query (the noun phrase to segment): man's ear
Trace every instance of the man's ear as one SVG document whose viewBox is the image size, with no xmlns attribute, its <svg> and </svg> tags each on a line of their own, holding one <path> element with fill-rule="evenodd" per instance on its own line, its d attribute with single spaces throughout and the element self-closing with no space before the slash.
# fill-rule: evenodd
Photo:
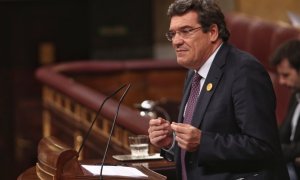
<svg viewBox="0 0 300 180">
<path fill-rule="evenodd" d="M 209 31 L 210 39 L 210 41 L 214 43 L 215 42 L 218 40 L 219 36 L 219 30 L 217 25 L 216 24 L 212 24 Z"/>
</svg>

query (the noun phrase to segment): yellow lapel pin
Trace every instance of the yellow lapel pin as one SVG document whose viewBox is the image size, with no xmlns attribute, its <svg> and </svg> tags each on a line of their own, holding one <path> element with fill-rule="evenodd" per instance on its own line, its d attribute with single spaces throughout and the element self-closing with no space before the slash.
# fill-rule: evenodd
<svg viewBox="0 0 300 180">
<path fill-rule="evenodd" d="M 213 87 L 213 84 L 212 83 L 208 83 L 206 87 L 207 92 L 208 91 L 211 91 Z"/>
</svg>

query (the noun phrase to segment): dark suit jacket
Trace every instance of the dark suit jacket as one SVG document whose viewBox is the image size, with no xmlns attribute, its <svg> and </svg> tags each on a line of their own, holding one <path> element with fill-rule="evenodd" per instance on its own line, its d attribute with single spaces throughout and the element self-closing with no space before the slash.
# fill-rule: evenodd
<svg viewBox="0 0 300 180">
<path fill-rule="evenodd" d="M 298 102 L 296 98 L 296 94 L 300 92 L 296 91 L 291 97 L 288 109 L 287 115 L 285 119 L 280 127 L 280 138 L 282 145 L 282 149 L 285 161 L 288 162 L 293 162 L 295 158 L 300 156 L 300 120 L 298 121 L 293 141 L 290 141 L 291 129 L 291 123 L 294 113 L 295 110 L 297 106 Z M 298 175 L 300 175 L 300 169 L 298 166 L 297 171 Z"/>
<path fill-rule="evenodd" d="M 243 178 L 247 179 L 282 180 L 288 179 L 287 172 L 283 163 L 279 140 L 275 114 L 275 97 L 272 84 L 268 74 L 257 60 L 252 56 L 235 48 L 228 44 L 224 43 L 217 54 L 212 64 L 200 94 L 192 121 L 192 125 L 199 128 L 202 132 L 201 142 L 197 151 L 186 154 L 186 167 L 188 176 L 188 180 L 200 179 L 207 180 L 227 180 Z M 185 82 L 183 98 L 181 104 L 178 121 L 182 122 L 185 105 L 189 95 L 193 70 L 190 70 Z M 179 180 L 181 176 L 180 148 L 175 144 L 175 159 L 178 171 Z M 211 91 L 207 90 L 207 83 L 213 84 Z"/>
</svg>

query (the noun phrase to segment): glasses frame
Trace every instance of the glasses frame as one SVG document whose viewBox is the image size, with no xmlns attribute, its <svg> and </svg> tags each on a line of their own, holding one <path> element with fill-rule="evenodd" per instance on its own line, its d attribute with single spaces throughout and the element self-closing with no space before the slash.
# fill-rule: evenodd
<svg viewBox="0 0 300 180">
<path fill-rule="evenodd" d="M 180 37 L 185 38 L 187 38 L 194 32 L 197 30 L 202 28 L 202 26 L 198 26 L 200 27 L 191 28 L 187 27 L 180 28 L 179 30 L 173 31 L 169 31 L 165 33 L 165 35 L 168 41 L 172 41 L 173 39 L 176 35 L 177 33 Z"/>
</svg>

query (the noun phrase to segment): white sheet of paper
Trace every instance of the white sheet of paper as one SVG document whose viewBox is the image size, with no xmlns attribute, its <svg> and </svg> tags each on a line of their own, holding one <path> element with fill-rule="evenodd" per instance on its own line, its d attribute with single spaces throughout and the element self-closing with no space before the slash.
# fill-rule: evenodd
<svg viewBox="0 0 300 180">
<path fill-rule="evenodd" d="M 148 176 L 137 169 L 133 167 L 119 166 L 109 166 L 105 165 L 104 167 L 103 165 L 102 175 L 105 176 L 121 176 L 137 178 L 147 178 Z M 100 170 L 101 166 L 99 165 L 80 165 L 84 168 L 90 172 L 95 175 L 100 175 Z"/>
</svg>

